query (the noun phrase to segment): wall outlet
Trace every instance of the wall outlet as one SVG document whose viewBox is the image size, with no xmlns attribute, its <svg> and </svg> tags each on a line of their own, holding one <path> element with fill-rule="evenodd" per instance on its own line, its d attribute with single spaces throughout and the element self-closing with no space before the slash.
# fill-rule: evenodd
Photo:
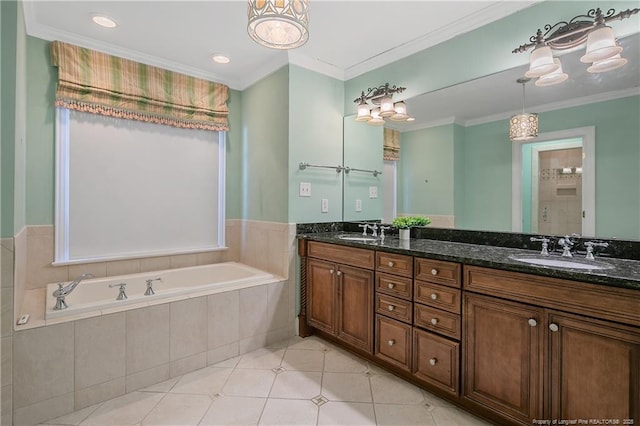
<svg viewBox="0 0 640 426">
<path fill-rule="evenodd" d="M 370 186 L 369 189 L 369 198 L 374 199 L 378 197 L 378 190 L 377 186 Z"/>
<path fill-rule="evenodd" d="M 321 201 L 321 212 L 324 213 L 328 213 L 329 209 L 329 200 L 325 198 L 324 197 Z"/>
<path fill-rule="evenodd" d="M 299 196 L 302 197 L 310 197 L 311 195 L 311 184 L 306 182 L 300 182 L 299 187 Z"/>
<path fill-rule="evenodd" d="M 355 206 L 355 211 L 357 212 L 361 212 L 362 210 L 362 202 L 359 198 L 358 200 L 357 198 Z"/>
</svg>

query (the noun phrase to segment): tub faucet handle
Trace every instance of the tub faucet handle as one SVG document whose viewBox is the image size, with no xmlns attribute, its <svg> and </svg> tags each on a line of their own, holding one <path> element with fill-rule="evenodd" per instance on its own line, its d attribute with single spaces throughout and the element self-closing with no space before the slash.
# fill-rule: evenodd
<svg viewBox="0 0 640 426">
<path fill-rule="evenodd" d="M 115 287 L 119 287 L 119 292 L 117 298 L 116 296 L 116 300 L 123 300 L 128 299 L 125 290 L 127 283 L 120 283 L 118 284 L 109 284 L 109 288 Z"/>
<path fill-rule="evenodd" d="M 156 277 L 158 278 L 148 279 L 146 281 L 146 286 L 147 284 L 146 290 L 144 294 L 146 296 L 153 295 L 156 293 L 155 292 L 152 287 L 154 281 L 160 281 L 163 279 L 160 277 Z"/>
</svg>

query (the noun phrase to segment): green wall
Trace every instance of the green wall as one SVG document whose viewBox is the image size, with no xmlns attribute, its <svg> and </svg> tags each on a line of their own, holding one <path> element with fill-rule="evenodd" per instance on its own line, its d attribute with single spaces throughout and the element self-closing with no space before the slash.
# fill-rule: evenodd
<svg viewBox="0 0 640 426">
<path fill-rule="evenodd" d="M 342 81 L 290 64 L 289 79 L 289 176 L 288 185 L 281 188 L 289 193 L 289 223 L 342 221 L 342 174 L 329 169 L 308 168 L 304 170 L 299 170 L 299 163 L 304 162 L 319 165 L 327 165 L 336 166 L 342 164 L 343 116 L 344 85 Z M 299 182 L 311 183 L 311 197 L 299 197 Z M 327 199 L 329 204 L 329 213 L 321 213 L 321 199 Z"/>
<path fill-rule="evenodd" d="M 287 222 L 287 198 L 288 190 L 287 171 L 289 144 L 289 67 L 285 66 L 251 86 L 242 92 L 241 118 L 242 122 L 242 183 L 239 195 L 243 196 L 242 207 L 242 218 L 252 220 L 260 220 L 278 222 Z M 227 197 L 232 197 L 236 194 L 227 194 Z"/>
</svg>

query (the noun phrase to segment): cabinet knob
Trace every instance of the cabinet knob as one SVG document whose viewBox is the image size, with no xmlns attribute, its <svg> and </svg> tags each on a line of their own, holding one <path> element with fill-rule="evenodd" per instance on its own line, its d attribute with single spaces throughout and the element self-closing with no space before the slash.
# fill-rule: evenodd
<svg viewBox="0 0 640 426">
<path fill-rule="evenodd" d="M 394 266 L 394 262 L 393 261 L 389 261 L 388 264 L 389 267 L 393 267 Z"/>
<path fill-rule="evenodd" d="M 436 358 L 433 358 L 429 359 L 429 364 L 432 366 L 436 365 L 437 361 L 437 359 Z"/>
<path fill-rule="evenodd" d="M 439 319 L 433 318 L 432 318 L 430 322 L 431 322 L 431 324 L 435 326 L 436 324 L 437 326 L 438 320 Z"/>
<path fill-rule="evenodd" d="M 395 340 L 391 339 L 392 340 L 388 340 L 387 344 L 389 345 L 387 346 L 393 346 L 395 344 Z"/>
<path fill-rule="evenodd" d="M 432 293 L 430 296 L 432 300 L 437 300 L 438 296 L 436 293 Z"/>
<path fill-rule="evenodd" d="M 334 269 L 330 269 L 329 271 L 331 275 L 332 274 L 335 272 Z"/>
<path fill-rule="evenodd" d="M 341 271 L 337 271 L 337 275 L 340 276 L 342 275 L 342 272 Z"/>
<path fill-rule="evenodd" d="M 434 268 L 432 269 L 431 270 L 431 274 L 435 276 L 436 275 L 438 274 L 438 270 Z"/>
<path fill-rule="evenodd" d="M 535 319 L 531 318 L 528 320 L 528 324 L 532 327 L 535 327 L 537 325 L 537 321 Z"/>
<path fill-rule="evenodd" d="M 393 283 L 388 283 L 388 287 L 389 289 L 393 289 L 395 286 L 395 284 Z"/>
<path fill-rule="evenodd" d="M 557 332 L 559 330 L 559 326 L 557 324 L 553 323 L 552 322 L 549 326 L 549 329 L 553 332 Z"/>
<path fill-rule="evenodd" d="M 389 311 L 393 311 L 395 308 L 395 306 L 393 305 L 388 305 L 388 309 Z"/>
</svg>

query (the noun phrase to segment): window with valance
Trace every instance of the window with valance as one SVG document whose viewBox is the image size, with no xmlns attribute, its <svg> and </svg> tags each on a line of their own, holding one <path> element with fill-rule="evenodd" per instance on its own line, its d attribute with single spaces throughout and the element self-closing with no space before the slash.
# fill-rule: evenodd
<svg viewBox="0 0 640 426">
<path fill-rule="evenodd" d="M 400 157 L 400 132 L 396 130 L 388 128 L 384 128 L 383 143 L 383 156 L 384 160 L 398 161 Z"/>
</svg>

